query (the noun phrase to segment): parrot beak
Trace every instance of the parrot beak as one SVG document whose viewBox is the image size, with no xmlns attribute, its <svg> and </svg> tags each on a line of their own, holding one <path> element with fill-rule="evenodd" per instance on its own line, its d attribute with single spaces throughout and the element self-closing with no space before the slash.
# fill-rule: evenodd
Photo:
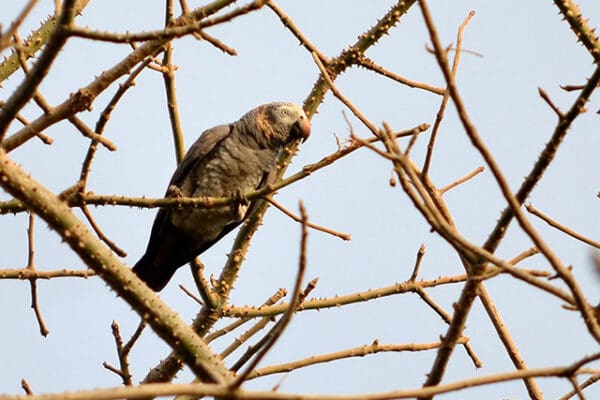
<svg viewBox="0 0 600 400">
<path fill-rule="evenodd" d="M 311 127 L 309 120 L 305 116 L 296 122 L 292 127 L 291 132 L 294 137 L 302 139 L 302 143 L 306 141 L 310 135 Z"/>
</svg>

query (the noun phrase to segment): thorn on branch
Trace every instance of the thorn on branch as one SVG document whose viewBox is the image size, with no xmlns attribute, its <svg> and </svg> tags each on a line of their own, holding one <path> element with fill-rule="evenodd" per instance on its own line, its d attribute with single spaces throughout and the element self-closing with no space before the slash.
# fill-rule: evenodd
<svg viewBox="0 0 600 400">
<path fill-rule="evenodd" d="M 33 395 L 34 393 L 31 387 L 25 378 L 24 377 L 21 381 L 21 386 L 27 395 Z"/>
<path fill-rule="evenodd" d="M 547 92 L 540 87 L 538 87 L 538 92 L 539 94 L 542 98 L 549 106 L 555 113 L 558 117 L 560 121 L 564 119 L 564 115 L 560 110 L 551 100 Z"/>
<path fill-rule="evenodd" d="M 586 85 L 560 85 L 560 88 L 568 92 L 573 91 L 578 91 L 582 90 L 585 86 Z"/>
</svg>

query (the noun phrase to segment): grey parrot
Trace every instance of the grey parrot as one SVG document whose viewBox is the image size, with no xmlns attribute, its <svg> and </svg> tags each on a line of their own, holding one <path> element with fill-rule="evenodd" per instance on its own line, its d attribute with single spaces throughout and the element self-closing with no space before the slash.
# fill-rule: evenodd
<svg viewBox="0 0 600 400">
<path fill-rule="evenodd" d="M 165 197 L 221 197 L 238 196 L 266 185 L 276 173 L 276 159 L 282 148 L 296 139 L 307 140 L 311 128 L 310 123 L 302 108 L 295 104 L 284 102 L 273 102 L 256 107 L 234 122 L 227 125 L 219 125 L 205 131 L 190 148 L 172 176 Z M 179 267 L 193 260 L 241 223 L 252 208 L 252 203 L 245 205 L 241 201 L 236 204 L 213 208 L 161 208 L 155 218 L 145 253 L 135 265 L 133 270 L 152 290 L 159 291 L 165 286 Z"/>
</svg>

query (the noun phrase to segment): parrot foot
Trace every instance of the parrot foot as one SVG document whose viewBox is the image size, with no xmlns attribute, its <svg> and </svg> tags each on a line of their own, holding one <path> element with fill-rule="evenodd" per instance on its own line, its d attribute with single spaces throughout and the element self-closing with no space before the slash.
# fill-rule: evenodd
<svg viewBox="0 0 600 400">
<path fill-rule="evenodd" d="M 180 198 L 185 197 L 183 193 L 180 188 L 175 185 L 170 185 L 167 190 L 167 197 L 173 197 Z"/>
<path fill-rule="evenodd" d="M 235 219 L 239 221 L 243 220 L 248 209 L 249 201 L 243 192 L 237 190 L 231 195 L 232 203 L 231 208 Z"/>
</svg>

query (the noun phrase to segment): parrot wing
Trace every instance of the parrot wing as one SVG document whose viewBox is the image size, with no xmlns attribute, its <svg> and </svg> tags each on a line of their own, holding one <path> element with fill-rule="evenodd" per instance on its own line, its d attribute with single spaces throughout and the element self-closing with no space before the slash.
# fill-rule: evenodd
<svg viewBox="0 0 600 400">
<path fill-rule="evenodd" d="M 155 218 L 146 252 L 133 268 L 134 272 L 154 290 L 160 290 L 168 281 L 179 266 L 193 258 L 198 250 L 196 240 L 193 236 L 186 233 L 174 226 L 171 221 L 172 208 L 161 208 Z M 231 125 L 219 125 L 205 131 L 190 148 L 172 176 L 165 197 L 173 197 L 179 195 L 189 196 L 190 193 L 180 193 L 179 189 L 192 170 L 206 159 L 215 148 L 230 134 L 233 129 Z M 208 247 L 210 243 L 206 243 L 204 247 Z"/>
<path fill-rule="evenodd" d="M 224 139 L 231 134 L 234 125 L 230 124 L 231 125 L 219 125 L 209 129 L 204 132 L 200 136 L 187 152 L 184 158 L 175 171 L 168 186 L 174 185 L 179 187 L 181 183 L 192 169 L 199 163 L 203 161 L 208 154 Z"/>
</svg>

